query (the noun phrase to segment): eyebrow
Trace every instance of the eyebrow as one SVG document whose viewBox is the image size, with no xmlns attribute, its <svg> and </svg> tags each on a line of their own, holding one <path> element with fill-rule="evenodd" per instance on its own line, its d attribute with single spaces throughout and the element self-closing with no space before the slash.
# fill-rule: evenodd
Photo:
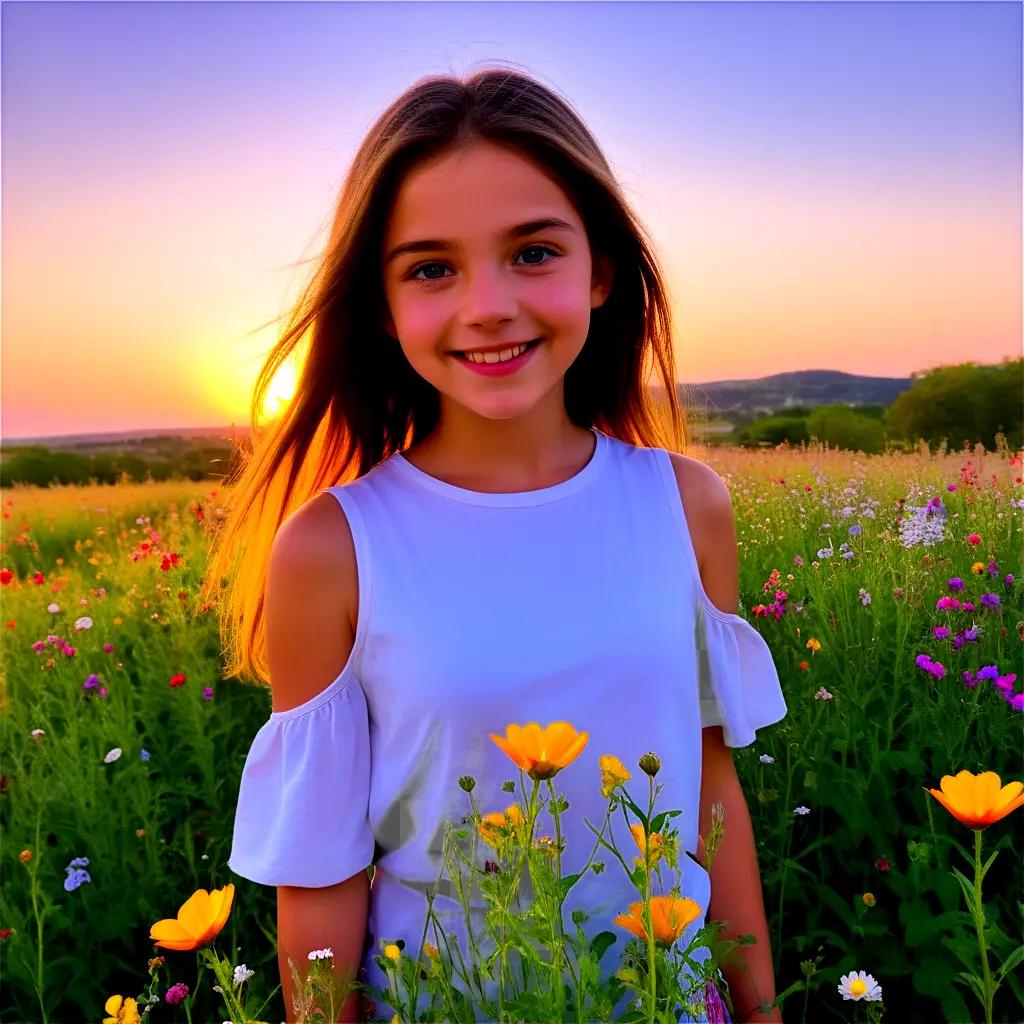
<svg viewBox="0 0 1024 1024">
<path fill-rule="evenodd" d="M 554 217 L 548 217 L 525 222 L 507 229 L 502 235 L 503 240 L 511 240 L 549 229 L 557 229 L 576 232 L 576 228 L 565 220 Z M 425 239 L 402 243 L 392 248 L 385 259 L 387 265 L 403 254 L 459 248 L 455 244 L 443 239 Z"/>
</svg>

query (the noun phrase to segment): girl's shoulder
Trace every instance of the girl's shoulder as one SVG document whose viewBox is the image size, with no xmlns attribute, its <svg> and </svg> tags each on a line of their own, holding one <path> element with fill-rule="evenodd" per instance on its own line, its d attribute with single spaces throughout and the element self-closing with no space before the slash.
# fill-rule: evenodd
<svg viewBox="0 0 1024 1024">
<path fill-rule="evenodd" d="M 731 494 L 724 480 L 712 467 L 698 459 L 676 452 L 668 451 L 705 593 L 716 607 L 725 612 L 735 613 L 738 606 L 738 550 Z"/>
</svg>

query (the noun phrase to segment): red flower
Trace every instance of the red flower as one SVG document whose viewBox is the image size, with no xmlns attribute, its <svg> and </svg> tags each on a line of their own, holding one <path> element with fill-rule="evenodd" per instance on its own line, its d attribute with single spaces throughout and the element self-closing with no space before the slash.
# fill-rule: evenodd
<svg viewBox="0 0 1024 1024">
<path fill-rule="evenodd" d="M 13 930 L 12 928 L 5 928 L 0 930 L 0 940 L 8 938 L 8 936 L 12 934 Z"/>
<path fill-rule="evenodd" d="M 981 543 L 982 538 L 976 533 L 971 533 L 966 538 L 969 544 L 975 546 Z"/>
<path fill-rule="evenodd" d="M 45 575 L 40 571 L 36 571 L 33 576 L 33 583 L 37 585 L 42 585 L 45 581 Z"/>
<path fill-rule="evenodd" d="M 186 680 L 185 674 L 179 673 L 172 676 L 169 681 L 169 687 L 177 687 L 185 684 Z"/>
<path fill-rule="evenodd" d="M 12 572 L 6 568 L 1 570 L 0 571 L 0 584 L 6 585 L 12 582 L 14 576 Z"/>
<path fill-rule="evenodd" d="M 6 623 L 6 628 L 10 629 L 14 629 L 16 625 L 15 620 L 8 620 Z"/>
<path fill-rule="evenodd" d="M 891 870 L 891 865 L 886 857 L 882 856 L 875 861 L 874 864 L 875 868 L 883 872 L 887 872 Z"/>
</svg>

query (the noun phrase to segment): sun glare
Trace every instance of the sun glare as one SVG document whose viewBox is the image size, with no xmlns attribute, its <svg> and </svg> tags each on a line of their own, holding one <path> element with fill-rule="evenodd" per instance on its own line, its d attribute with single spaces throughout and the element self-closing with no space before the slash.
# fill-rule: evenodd
<svg viewBox="0 0 1024 1024">
<path fill-rule="evenodd" d="M 279 416 L 294 396 L 298 381 L 298 374 L 293 360 L 287 360 L 278 370 L 275 374 L 266 393 L 261 411 L 261 416 L 264 421 L 271 420 Z"/>
</svg>

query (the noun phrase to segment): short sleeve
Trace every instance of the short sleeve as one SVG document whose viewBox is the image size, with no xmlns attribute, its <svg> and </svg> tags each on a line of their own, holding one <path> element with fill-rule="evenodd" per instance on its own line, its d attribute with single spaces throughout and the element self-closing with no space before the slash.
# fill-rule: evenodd
<svg viewBox="0 0 1024 1024">
<path fill-rule="evenodd" d="M 724 743 L 730 747 L 744 747 L 754 742 L 756 730 L 779 721 L 787 714 L 787 708 L 771 651 L 761 634 L 744 617 L 697 604 L 697 658 L 701 727 L 722 726 Z"/>
<path fill-rule="evenodd" d="M 274 712 L 253 739 L 242 773 L 228 867 L 237 874 L 260 884 L 317 888 L 338 884 L 372 864 L 376 845 L 368 817 L 370 772 L 369 722 L 365 695 L 357 679 L 346 670 L 328 687 L 302 705 L 282 712 Z"/>
</svg>

